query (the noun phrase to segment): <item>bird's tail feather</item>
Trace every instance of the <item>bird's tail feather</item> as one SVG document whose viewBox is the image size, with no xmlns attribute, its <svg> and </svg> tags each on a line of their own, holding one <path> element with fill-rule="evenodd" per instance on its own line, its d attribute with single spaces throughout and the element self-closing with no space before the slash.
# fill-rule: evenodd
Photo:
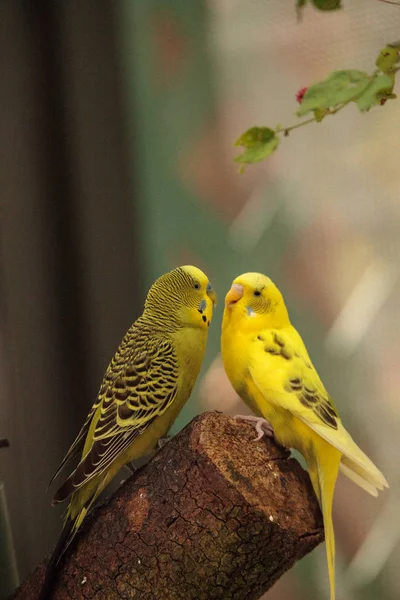
<svg viewBox="0 0 400 600">
<path fill-rule="evenodd" d="M 357 473 L 358 469 L 354 469 L 354 464 L 350 462 L 352 461 L 344 460 L 348 457 L 342 457 L 342 460 L 340 464 L 340 471 L 355 483 L 366 491 L 373 496 L 378 497 L 378 491 L 376 486 L 371 483 L 358 472 Z"/>
<path fill-rule="evenodd" d="M 351 454 L 343 454 L 341 463 L 342 462 L 344 466 L 377 489 L 381 491 L 384 487 L 388 487 L 388 483 L 383 475 L 354 442 L 354 447 Z M 360 485 L 344 468 L 344 473 Z M 357 456 L 357 460 L 355 459 L 355 455 Z"/>
<path fill-rule="evenodd" d="M 330 586 L 330 600 L 335 600 L 335 541 L 332 517 L 332 507 L 335 484 L 337 479 L 341 455 L 338 451 L 323 440 L 318 443 L 323 447 L 317 449 L 315 463 L 310 465 L 310 474 L 314 489 L 319 500 L 323 516 L 326 547 L 326 551 Z"/>
<path fill-rule="evenodd" d="M 52 595 L 52 590 L 57 574 L 57 566 L 60 559 L 72 539 L 74 530 L 74 519 L 67 519 L 59 539 L 49 560 L 46 570 L 44 581 L 38 600 L 49 600 Z"/>
<path fill-rule="evenodd" d="M 384 476 L 368 457 L 358 446 L 343 426 L 339 421 L 337 430 L 329 428 L 321 424 L 310 423 L 309 426 L 328 442 L 342 453 L 342 463 L 350 470 L 379 490 L 381 490 L 385 487 L 389 487 L 388 483 Z M 346 474 L 360 485 L 357 477 L 352 476 L 344 469 Z M 365 486 L 361 485 L 365 490 Z"/>
<path fill-rule="evenodd" d="M 58 564 L 61 558 L 73 540 L 87 512 L 87 507 L 83 507 L 75 518 L 71 518 L 67 512 L 67 514 L 62 532 L 48 563 L 46 570 L 44 581 L 38 600 L 50 600 L 52 596 L 52 590 L 57 576 L 58 568 Z"/>
</svg>

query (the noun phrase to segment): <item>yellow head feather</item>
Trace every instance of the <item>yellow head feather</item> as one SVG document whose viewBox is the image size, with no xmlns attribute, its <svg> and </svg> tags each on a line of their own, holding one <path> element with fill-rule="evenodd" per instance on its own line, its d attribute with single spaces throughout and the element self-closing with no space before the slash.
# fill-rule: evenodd
<svg viewBox="0 0 400 600">
<path fill-rule="evenodd" d="M 241 320 L 243 328 L 256 330 L 262 327 L 269 327 L 278 328 L 287 326 L 290 322 L 287 309 L 281 293 L 274 283 L 265 275 L 258 273 L 246 273 L 239 276 L 233 281 L 231 289 L 228 292 L 225 299 L 225 310 L 224 319 L 237 321 Z"/>
</svg>

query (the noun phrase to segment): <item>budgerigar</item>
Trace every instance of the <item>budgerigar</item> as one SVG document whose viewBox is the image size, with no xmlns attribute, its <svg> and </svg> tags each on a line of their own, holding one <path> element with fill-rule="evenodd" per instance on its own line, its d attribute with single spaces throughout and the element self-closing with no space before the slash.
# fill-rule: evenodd
<svg viewBox="0 0 400 600">
<path fill-rule="evenodd" d="M 357 484 L 373 495 L 388 485 L 384 476 L 356 444 L 344 427 L 333 402 L 328 394 L 313 365 L 300 335 L 292 325 L 281 293 L 269 278 L 259 273 L 247 273 L 236 278 L 225 298 L 225 308 L 222 327 L 222 356 L 226 372 L 235 390 L 256 416 L 239 418 L 255 424 L 259 439 L 264 435 L 273 435 L 281 445 L 295 449 L 302 453 L 307 463 L 311 480 L 323 513 L 330 586 L 330 599 L 335 599 L 335 545 L 332 518 L 332 503 L 335 485 L 339 469 Z"/>
<path fill-rule="evenodd" d="M 53 504 L 70 498 L 63 531 L 49 563 L 41 597 L 42 600 L 49 598 L 55 567 L 61 555 L 73 538 L 94 501 L 114 477 L 123 465 L 148 453 L 155 448 L 159 439 L 167 433 L 190 395 L 203 361 L 208 332 L 216 299 L 216 295 L 206 275 L 198 268 L 191 266 L 182 266 L 160 277 L 152 286 L 147 296 L 143 313 L 127 332 L 107 369 L 96 400 L 83 426 L 52 480 L 56 478 L 68 463 L 77 455 L 81 456 L 79 463 L 54 496 Z"/>
</svg>

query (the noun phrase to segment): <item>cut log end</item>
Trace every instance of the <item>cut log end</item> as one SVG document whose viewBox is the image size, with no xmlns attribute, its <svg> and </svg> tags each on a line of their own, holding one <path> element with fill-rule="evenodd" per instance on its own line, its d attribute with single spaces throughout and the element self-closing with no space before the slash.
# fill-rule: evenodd
<svg viewBox="0 0 400 600">
<path fill-rule="evenodd" d="M 253 427 L 216 412 L 201 414 L 157 453 L 153 460 L 121 486 L 108 502 L 93 513 L 60 564 L 60 570 L 52 600 L 105 599 L 164 600 L 258 599 L 288 569 L 323 540 L 323 524 L 321 514 L 308 475 L 295 459 L 269 439 L 255 442 Z M 15 594 L 13 600 L 36 600 L 44 577 L 45 564 L 41 564 Z"/>
</svg>

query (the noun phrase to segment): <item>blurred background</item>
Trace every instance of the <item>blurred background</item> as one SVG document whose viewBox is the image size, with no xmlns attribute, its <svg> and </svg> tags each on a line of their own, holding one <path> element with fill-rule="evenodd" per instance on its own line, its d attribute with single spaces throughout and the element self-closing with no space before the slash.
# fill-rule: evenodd
<svg viewBox="0 0 400 600">
<path fill-rule="evenodd" d="M 267 272 L 283 291 L 295 325 L 301 331 L 319 372 L 353 436 L 387 476 L 391 489 L 374 500 L 347 480 L 340 479 L 335 498 L 334 520 L 337 538 L 338 600 L 394 600 L 400 597 L 400 469 L 399 465 L 400 313 L 400 227 L 399 138 L 400 100 L 392 101 L 363 115 L 351 106 L 338 115 L 290 134 L 274 156 L 238 175 L 233 141 L 252 125 L 289 126 L 296 122 L 295 92 L 337 69 L 353 68 L 371 71 L 380 48 L 399 38 L 400 8 L 375 0 L 348 0 L 343 11 L 322 13 L 309 6 L 298 23 L 293 1 L 269 0 L 146 0 L 72 0 L 63 3 L 11 0 L 0 3 L 0 31 L 2 66 L 0 187 L 0 437 L 8 437 L 12 447 L 0 449 L 1 548 L 0 585 L 3 595 L 28 574 L 54 545 L 61 528 L 62 508 L 51 508 L 47 483 L 75 436 L 95 397 L 104 371 L 124 333 L 141 312 L 146 291 L 156 277 L 180 264 L 194 263 L 206 271 L 220 296 L 202 375 L 174 430 L 180 429 L 199 411 L 218 409 L 233 414 L 246 410 L 227 382 L 219 357 L 219 334 L 224 295 L 235 275 L 248 270 Z M 301 600 L 327 597 L 327 577 L 324 547 L 320 547 L 283 577 L 266 596 L 271 600 Z"/>
</svg>

